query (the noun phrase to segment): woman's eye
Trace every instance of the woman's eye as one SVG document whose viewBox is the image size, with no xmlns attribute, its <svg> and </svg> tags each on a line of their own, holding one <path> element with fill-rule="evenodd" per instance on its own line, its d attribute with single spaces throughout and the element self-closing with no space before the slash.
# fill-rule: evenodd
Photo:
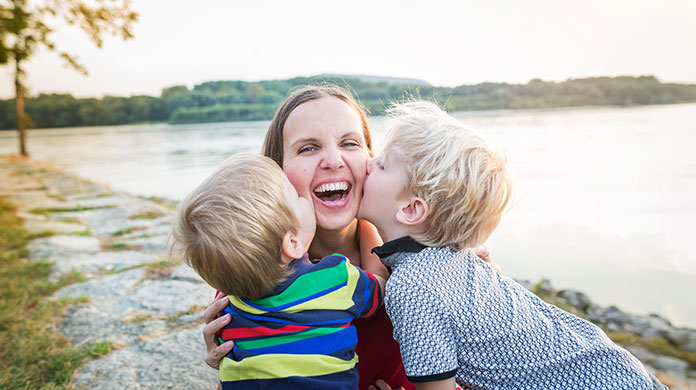
<svg viewBox="0 0 696 390">
<path fill-rule="evenodd" d="M 344 147 L 358 147 L 361 145 L 357 142 L 353 141 L 345 141 L 343 144 Z"/>
<path fill-rule="evenodd" d="M 307 152 L 311 152 L 316 150 L 318 149 L 314 146 L 304 146 L 298 150 L 298 154 L 306 153 Z"/>
</svg>

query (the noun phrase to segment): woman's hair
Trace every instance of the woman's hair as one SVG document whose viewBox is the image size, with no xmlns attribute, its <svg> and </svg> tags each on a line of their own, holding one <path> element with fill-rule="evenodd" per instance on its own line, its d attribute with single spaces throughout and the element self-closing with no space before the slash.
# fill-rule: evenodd
<svg viewBox="0 0 696 390">
<path fill-rule="evenodd" d="M 334 97 L 343 101 L 353 108 L 359 116 L 362 124 L 363 133 L 368 151 L 372 156 L 372 143 L 370 131 L 367 122 L 365 111 L 362 107 L 352 96 L 348 91 L 335 85 L 328 84 L 319 86 L 305 86 L 295 91 L 285 99 L 282 105 L 278 108 L 266 134 L 262 150 L 262 154 L 272 159 L 281 167 L 283 163 L 283 129 L 286 122 L 291 113 L 300 105 L 307 102 L 325 97 Z"/>
<path fill-rule="evenodd" d="M 288 271 L 281 263 L 281 246 L 286 233 L 297 233 L 298 220 L 287 200 L 287 180 L 283 171 L 269 158 L 242 152 L 229 158 L 179 204 L 172 230 L 174 249 L 182 252 L 185 260 L 209 285 L 226 294 L 253 299 L 257 299 L 267 295 L 288 276 Z"/>
<path fill-rule="evenodd" d="M 512 182 L 507 170 L 505 155 L 492 149 L 473 131 L 432 103 L 423 101 L 414 101 L 393 105 L 386 111 L 392 120 L 383 153 L 392 153 L 402 160 L 406 178 L 401 195 L 412 194 L 427 202 L 429 212 L 424 233 L 413 236 L 418 241 L 431 246 L 451 246 L 458 251 L 481 244 L 486 240 L 498 224 L 502 213 L 511 198 Z"/>
</svg>

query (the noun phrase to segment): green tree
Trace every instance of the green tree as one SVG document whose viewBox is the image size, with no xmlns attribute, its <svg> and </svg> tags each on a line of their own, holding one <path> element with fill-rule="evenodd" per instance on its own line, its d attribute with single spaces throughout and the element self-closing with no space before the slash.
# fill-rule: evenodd
<svg viewBox="0 0 696 390">
<path fill-rule="evenodd" d="M 101 49 L 103 42 L 103 36 L 107 34 L 120 36 L 124 40 L 132 38 L 132 27 L 138 18 L 138 14 L 130 9 L 130 0 L 0 0 L 0 64 L 14 65 L 15 102 L 16 122 L 19 133 L 20 153 L 25 156 L 29 155 L 26 144 L 26 129 L 31 122 L 25 113 L 24 102 L 27 92 L 25 85 L 26 76 L 23 65 L 34 53 L 36 49 L 42 46 L 59 54 L 71 68 L 86 75 L 87 71 L 72 54 L 58 50 L 51 37 L 61 24 L 76 26 L 86 33 L 95 45 Z"/>
</svg>

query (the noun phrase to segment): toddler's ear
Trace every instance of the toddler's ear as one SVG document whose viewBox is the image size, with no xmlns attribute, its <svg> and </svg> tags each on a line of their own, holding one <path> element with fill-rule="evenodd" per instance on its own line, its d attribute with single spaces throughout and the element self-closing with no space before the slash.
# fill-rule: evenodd
<svg viewBox="0 0 696 390">
<path fill-rule="evenodd" d="M 406 204 L 397 211 L 396 218 L 397 221 L 402 224 L 411 226 L 418 225 L 425 222 L 429 212 L 428 205 L 423 199 L 416 197 L 411 197 L 408 204 Z"/>
<path fill-rule="evenodd" d="M 304 255 L 306 246 L 300 241 L 298 237 L 290 232 L 287 232 L 283 239 L 281 247 L 282 253 L 282 259 L 283 263 L 288 264 L 293 260 L 301 258 Z"/>
</svg>

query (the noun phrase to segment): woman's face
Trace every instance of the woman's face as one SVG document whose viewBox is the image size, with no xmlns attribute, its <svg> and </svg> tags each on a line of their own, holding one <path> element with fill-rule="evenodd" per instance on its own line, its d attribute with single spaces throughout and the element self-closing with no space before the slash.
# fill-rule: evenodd
<svg viewBox="0 0 696 390">
<path fill-rule="evenodd" d="M 317 225 L 325 230 L 336 230 L 349 225 L 356 216 L 360 202 L 366 171 L 366 162 L 369 156 L 363 132 L 360 116 L 352 107 L 338 98 L 324 97 L 303 103 L 289 115 L 283 129 L 283 169 L 300 196 L 305 196 L 313 201 Z"/>
</svg>

